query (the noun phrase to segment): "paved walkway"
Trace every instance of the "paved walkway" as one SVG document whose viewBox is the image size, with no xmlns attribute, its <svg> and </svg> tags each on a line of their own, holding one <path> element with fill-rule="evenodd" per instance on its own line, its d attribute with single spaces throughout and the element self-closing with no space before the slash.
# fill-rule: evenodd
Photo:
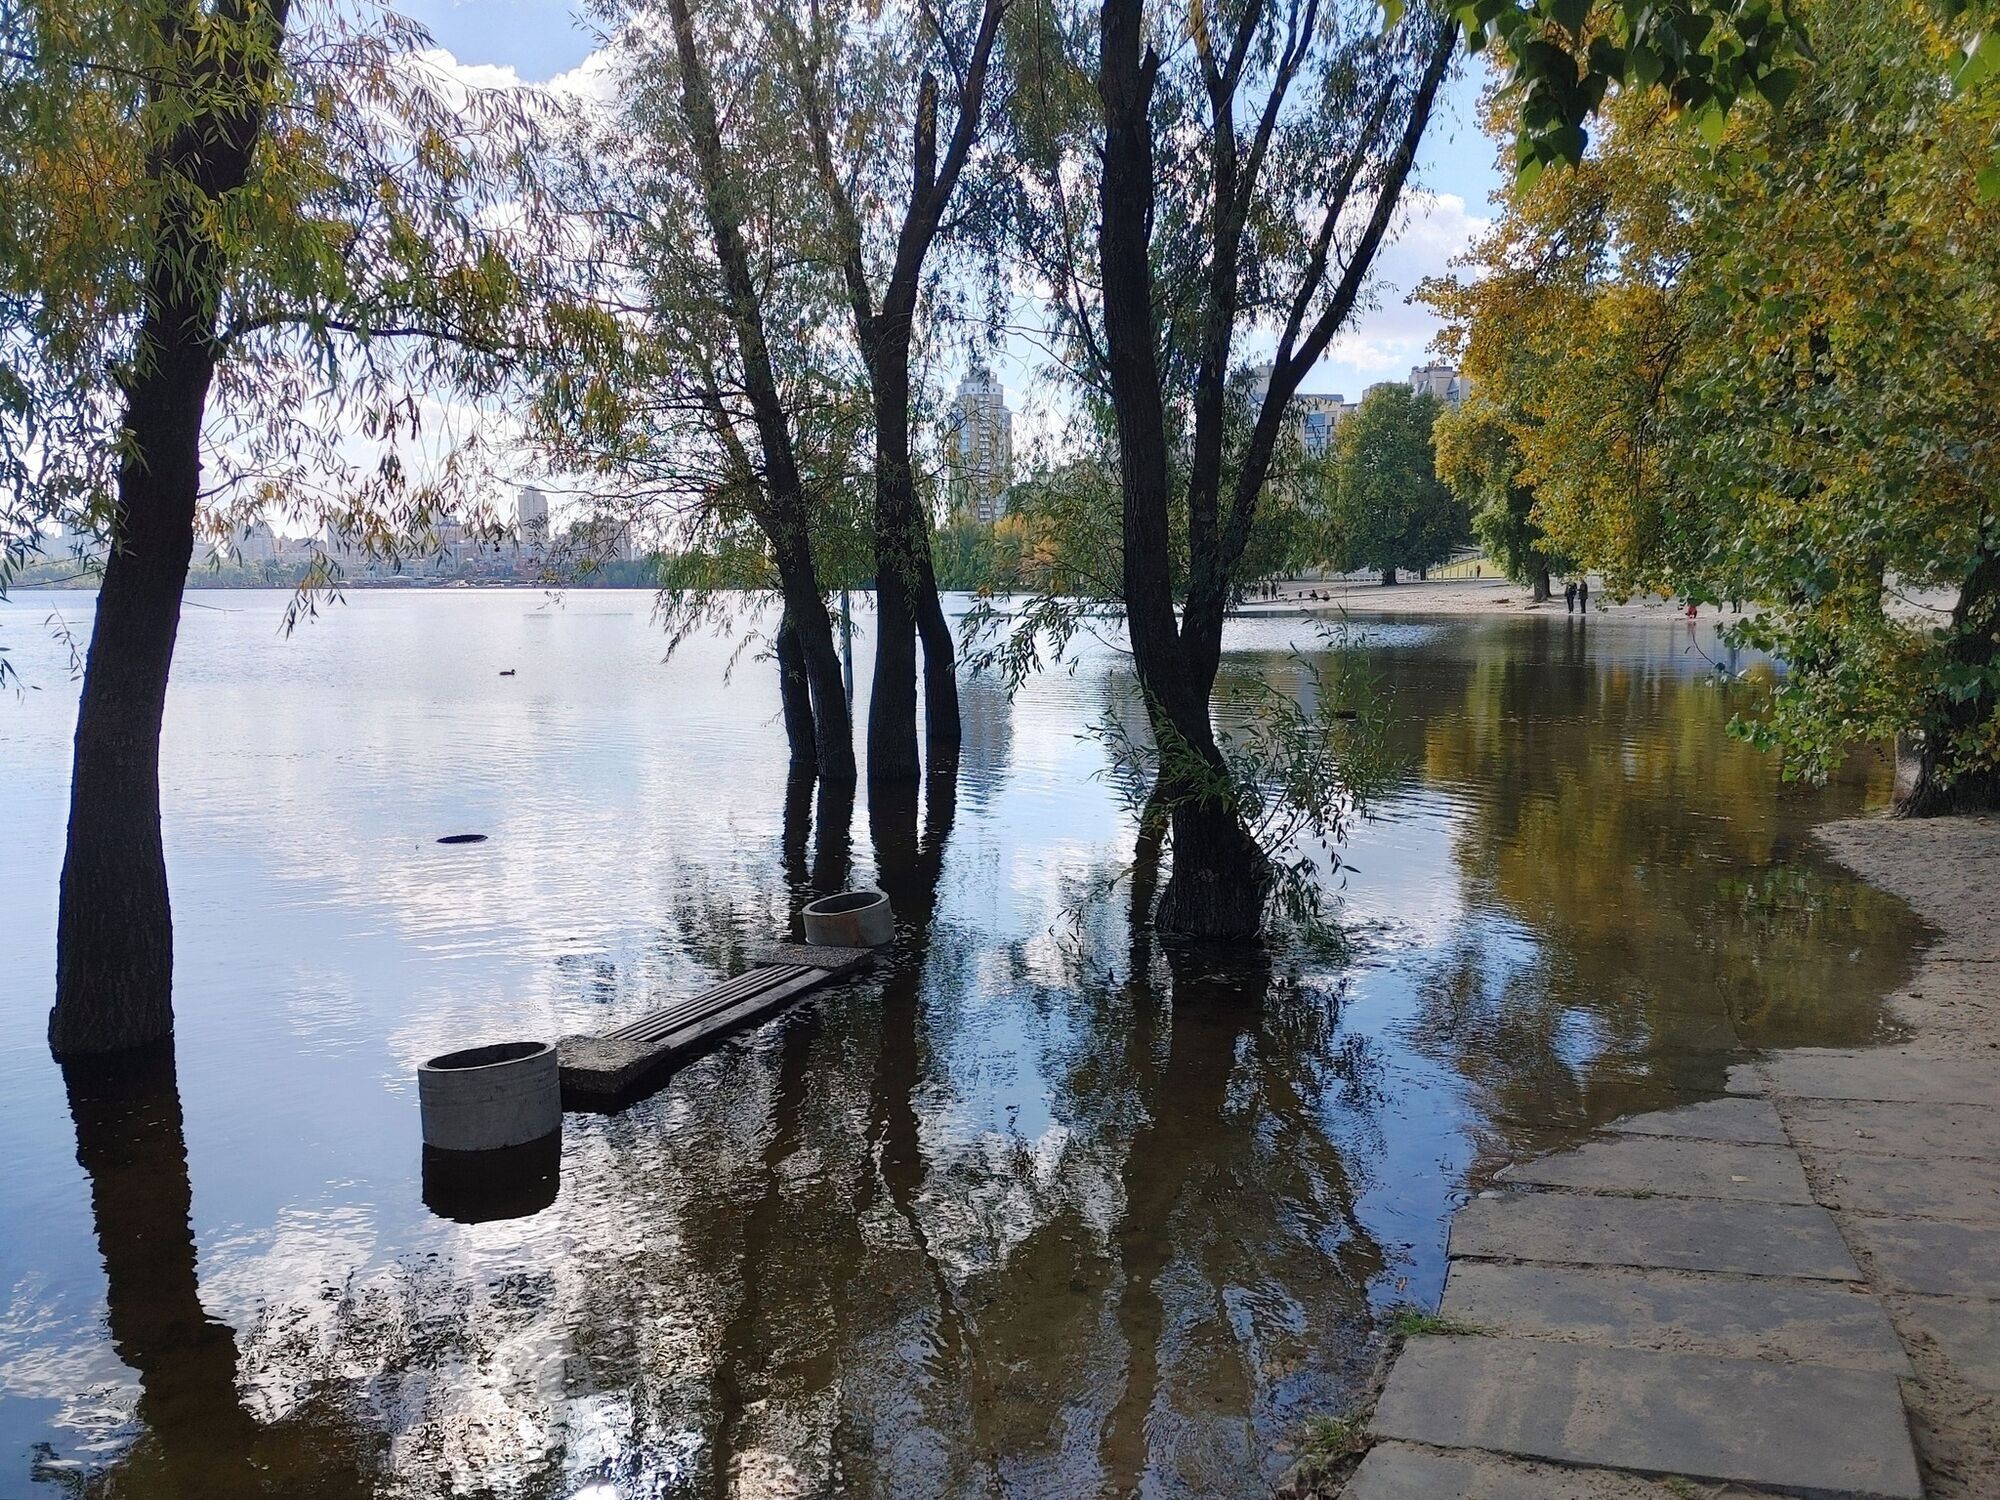
<svg viewBox="0 0 2000 1500">
<path fill-rule="evenodd" d="M 1992 1495 L 2000 1442 L 2000 1054 L 1975 1023 L 1940 1041 L 1862 1051 L 1793 1050 L 1732 1071 L 1729 1097 L 1620 1121 L 1575 1149 L 1516 1165 L 1454 1219 L 1442 1316 L 1476 1332 L 1412 1337 L 1393 1368 L 1368 1430 L 1375 1443 L 1344 1491 L 1349 1500 L 1604 1500 L 1724 1494 L 1882 1497 Z M 1983 1011 L 2000 973 L 1963 967 L 2000 961 L 2000 929 L 1961 923 L 1962 909 L 1925 911 L 1947 931 L 1911 990 L 1955 988 Z M 1973 824 L 1984 831 L 1974 882 L 2000 881 L 2000 826 Z"/>
</svg>

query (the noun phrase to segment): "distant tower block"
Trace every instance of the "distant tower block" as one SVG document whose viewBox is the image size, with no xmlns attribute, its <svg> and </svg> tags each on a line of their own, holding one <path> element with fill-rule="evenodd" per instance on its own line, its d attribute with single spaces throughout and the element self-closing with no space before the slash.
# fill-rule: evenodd
<svg viewBox="0 0 2000 1500">
<path fill-rule="evenodd" d="M 545 495 L 534 486 L 525 486 L 517 494 L 517 539 L 523 546 L 538 548 L 546 545 L 549 535 L 549 507 Z"/>
<path fill-rule="evenodd" d="M 1456 407 L 1462 404 L 1470 389 L 1470 382 L 1456 369 L 1447 365 L 1434 363 L 1412 368 L 1409 379 L 1410 388 L 1419 394 L 1429 393 L 1448 406 Z"/>
<path fill-rule="evenodd" d="M 977 357 L 953 400 L 954 428 L 948 450 L 950 496 L 953 508 L 989 526 L 1005 514 L 1007 489 L 1011 483 L 1012 449 L 1012 415 L 1005 402 L 1004 389 Z"/>
</svg>

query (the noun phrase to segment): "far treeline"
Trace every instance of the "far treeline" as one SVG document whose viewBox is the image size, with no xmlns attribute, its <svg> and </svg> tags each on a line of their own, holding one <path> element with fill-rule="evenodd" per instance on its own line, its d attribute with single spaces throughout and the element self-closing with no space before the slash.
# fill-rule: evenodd
<svg viewBox="0 0 2000 1500">
<path fill-rule="evenodd" d="M 1919 734 L 1932 807 L 1992 794 L 1999 752 L 1992 390 L 1996 63 L 1990 2 L 1690 0 L 958 0 L 777 5 L 765 0 L 600 0 L 592 14 L 607 43 L 579 92 L 477 87 L 438 60 L 420 29 L 361 0 L 26 0 L 6 11 L 0 94 L 0 585 L 58 523 L 107 544 L 75 735 L 51 1044 L 64 1057 L 141 1046 L 171 1034 L 172 926 L 160 827 L 159 728 L 195 543 L 266 518 L 329 540 L 297 598 L 306 610 L 355 557 L 390 565 L 487 527 L 501 477 L 534 472 L 628 533 L 667 539 L 666 612 L 675 632 L 714 616 L 722 589 L 761 589 L 780 606 L 770 640 L 795 770 L 833 785 L 954 773 L 962 642 L 940 608 L 938 372 L 1021 331 L 1023 289 L 1061 419 L 1055 459 L 1023 483 L 1019 545 L 1040 585 L 997 660 L 1032 663 L 1034 638 L 1108 602 L 1124 615 L 1152 739 L 1147 828 L 1173 851 L 1153 919 L 1163 932 L 1253 939 L 1280 879 L 1261 829 L 1319 827 L 1338 798 L 1236 760 L 1210 717 L 1226 612 L 1243 587 L 1310 549 L 1397 575 L 1501 511 L 1523 558 L 1566 556 L 1619 582 L 1769 604 L 1751 628 L 1795 669 L 1752 732 L 1812 769 L 1854 735 Z M 1326 458 L 1298 451 L 1293 397 L 1369 297 L 1446 80 L 1476 50 L 1508 81 L 1493 113 L 1518 175 L 1475 280 L 1440 289 L 1477 401 L 1456 418 L 1405 392 L 1367 403 Z M 866 757 L 857 754 L 827 597 L 865 578 L 877 593 Z M 1934 584 L 1962 590 L 1943 627 L 1904 624 L 1895 596 Z M 1440 486 L 1428 460 L 1430 427 L 1453 459 Z M 1342 756 L 1287 732 L 1315 767 Z"/>
</svg>

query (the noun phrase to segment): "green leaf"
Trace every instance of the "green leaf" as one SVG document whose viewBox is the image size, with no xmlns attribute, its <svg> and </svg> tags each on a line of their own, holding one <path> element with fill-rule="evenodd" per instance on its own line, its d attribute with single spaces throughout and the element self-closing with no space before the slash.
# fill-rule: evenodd
<svg viewBox="0 0 2000 1500">
<path fill-rule="evenodd" d="M 1406 7 L 1405 0 L 1379 0 L 1383 14 L 1385 30 L 1396 26 L 1402 20 Z"/>
<path fill-rule="evenodd" d="M 1549 0 L 1549 11 L 1553 20 L 1579 37 L 1592 7 L 1592 0 Z"/>
<path fill-rule="evenodd" d="M 2000 154 L 1996 154 L 1995 159 L 1977 175 L 1976 182 L 1979 198 L 1984 202 L 2000 201 Z"/>
<path fill-rule="evenodd" d="M 1727 126 L 1727 112 L 1718 106 L 1712 104 L 1701 110 L 1696 117 L 1695 123 L 1702 138 L 1711 148 L 1719 145 Z"/>
<path fill-rule="evenodd" d="M 1765 73 L 1756 80 L 1757 89 L 1774 110 L 1782 110 L 1786 102 L 1796 90 L 1800 80 L 1800 73 L 1794 68 L 1776 68 Z"/>
<path fill-rule="evenodd" d="M 1975 86 L 2000 69 L 2000 30 L 1986 31 L 1974 40 L 1953 79 L 1954 91 L 1961 93 Z"/>
</svg>

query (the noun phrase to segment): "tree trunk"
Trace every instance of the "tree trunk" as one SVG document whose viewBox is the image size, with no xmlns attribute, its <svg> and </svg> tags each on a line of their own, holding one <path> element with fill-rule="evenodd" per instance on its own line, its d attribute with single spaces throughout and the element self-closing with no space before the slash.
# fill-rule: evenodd
<svg viewBox="0 0 2000 1500">
<path fill-rule="evenodd" d="M 1534 570 L 1532 584 L 1532 602 L 1548 602 L 1552 597 L 1550 570 L 1545 566 L 1539 566 Z"/>
<path fill-rule="evenodd" d="M 1396 568 L 1388 567 L 1381 570 L 1381 585 L 1386 586 L 1396 586 L 1399 581 Z"/>
<path fill-rule="evenodd" d="M 1154 927 L 1163 934 L 1227 942 L 1249 941 L 1260 935 L 1272 879 L 1268 857 L 1246 830 L 1233 800 L 1207 794 L 1226 773 L 1225 764 L 1209 733 L 1205 711 L 1197 728 L 1207 742 L 1186 747 L 1200 756 L 1203 773 L 1184 763 L 1187 774 L 1163 773 L 1162 787 L 1170 809 L 1171 865 L 1154 918 Z"/>
<path fill-rule="evenodd" d="M 916 636 L 909 589 L 897 554 L 900 549 L 887 534 L 895 523 L 882 515 L 878 478 L 876 609 L 875 650 L 868 729 L 868 778 L 871 783 L 916 783 L 921 773 L 916 726 Z"/>
<path fill-rule="evenodd" d="M 111 1052 L 153 1044 L 171 1035 L 173 938 L 160 818 L 159 738 L 199 495 L 202 416 L 220 352 L 216 342 L 217 292 L 228 266 L 206 223 L 205 207 L 242 187 L 263 122 L 258 93 L 286 28 L 287 0 L 248 15 L 241 0 L 225 0 L 211 25 L 163 24 L 169 81 L 159 88 L 161 104 L 191 108 L 151 170 L 152 178 L 176 184 L 165 196 L 142 289 L 142 313 L 122 394 L 125 405 L 112 537 L 87 655 L 74 746 L 68 838 L 60 884 L 55 1003 L 50 1017 L 49 1044 L 59 1058 Z"/>
<path fill-rule="evenodd" d="M 809 557 L 792 556 L 788 566 L 782 554 L 800 552 L 805 546 L 802 540 L 793 548 L 781 548 L 780 572 L 785 584 L 786 612 L 792 623 L 807 683 L 811 703 L 818 773 L 828 781 L 852 783 L 857 775 L 852 739 L 851 713 L 832 624 Z"/>
<path fill-rule="evenodd" d="M 1968 698 L 1956 699 L 1935 688 L 1924 715 L 1917 777 L 1910 791 L 1895 807 L 1898 817 L 1924 817 L 2000 809 L 2000 767 L 1961 768 L 1953 762 L 1953 740 L 1990 720 L 2000 707 L 1989 679 L 1988 684 Z M 1971 673 L 1989 673 L 2000 656 L 2000 551 L 1983 550 L 1961 589 L 1952 620 L 1953 637 L 1947 649 L 1947 663 Z"/>
<path fill-rule="evenodd" d="M 133 452 L 120 474 L 121 533 L 107 560 L 87 658 L 74 745 L 68 842 L 60 881 L 56 1000 L 50 1021 L 50 1047 L 59 1058 L 111 1052 L 155 1043 L 171 1035 L 173 934 L 161 828 L 159 742 L 182 591 L 191 555 L 198 475 L 199 425 L 209 371 L 185 372 L 185 385 L 154 400 L 135 400 L 127 425 Z"/>
<path fill-rule="evenodd" d="M 775 647 L 782 711 L 790 753 L 790 765 L 793 772 L 809 771 L 816 766 L 817 752 L 813 705 L 804 652 L 795 624 L 787 609 L 776 634 Z"/>
<path fill-rule="evenodd" d="M 927 770 L 934 776 L 955 774 L 961 754 L 963 733 L 957 674 L 956 643 L 942 607 L 931 557 L 929 529 L 919 516 L 923 579 L 913 602 L 917 631 L 923 650 Z"/>
</svg>

